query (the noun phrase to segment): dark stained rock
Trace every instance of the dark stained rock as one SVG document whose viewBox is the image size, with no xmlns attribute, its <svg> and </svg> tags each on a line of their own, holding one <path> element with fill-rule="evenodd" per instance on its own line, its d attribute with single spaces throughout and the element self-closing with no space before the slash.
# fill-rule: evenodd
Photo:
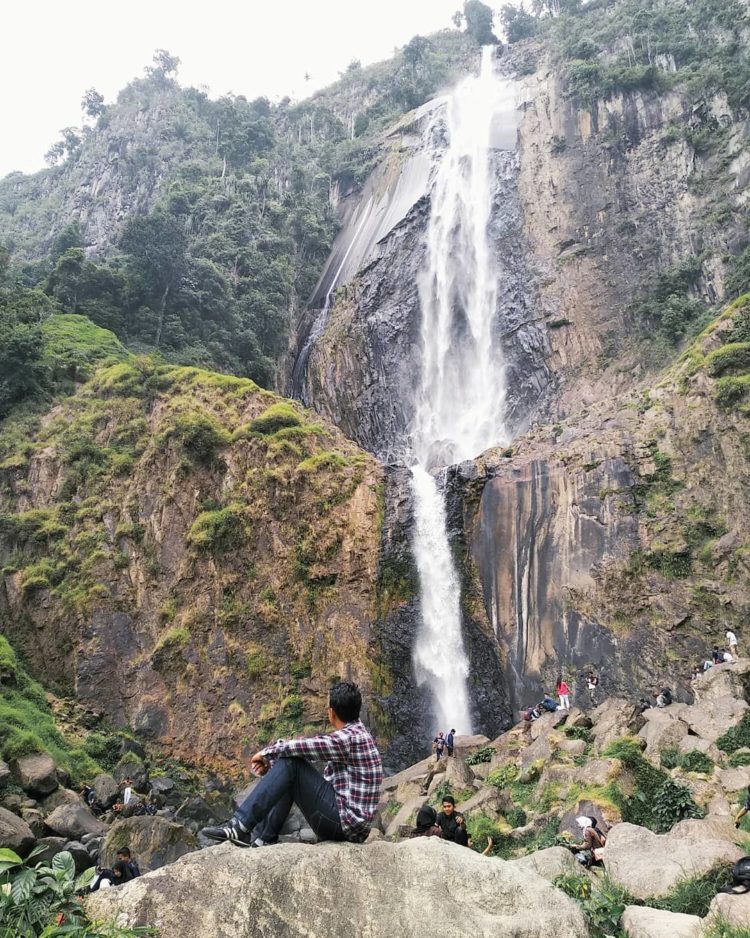
<svg viewBox="0 0 750 938">
<path fill-rule="evenodd" d="M 58 781 L 55 763 L 49 755 L 44 752 L 25 756 L 13 761 L 11 768 L 16 782 L 28 793 L 39 796 L 48 795 L 58 787 Z"/>
<path fill-rule="evenodd" d="M 81 804 L 63 804 L 56 808 L 45 820 L 47 827 L 55 834 L 72 839 L 77 839 L 87 833 L 102 834 L 106 832 L 106 825 L 99 821 L 85 805 Z"/>
<path fill-rule="evenodd" d="M 29 825 L 22 819 L 4 808 L 0 808 L 0 847 L 11 849 L 22 856 L 29 852 L 34 843 L 35 837 Z"/>
<path fill-rule="evenodd" d="M 106 835 L 101 847 L 100 856 L 100 864 L 110 867 L 116 858 L 116 852 L 119 847 L 128 846 L 134 858 L 138 861 L 141 871 L 145 873 L 171 863 L 185 854 L 197 849 L 197 842 L 192 832 L 183 825 L 167 821 L 160 817 L 150 816 L 141 816 L 116 821 Z"/>
</svg>

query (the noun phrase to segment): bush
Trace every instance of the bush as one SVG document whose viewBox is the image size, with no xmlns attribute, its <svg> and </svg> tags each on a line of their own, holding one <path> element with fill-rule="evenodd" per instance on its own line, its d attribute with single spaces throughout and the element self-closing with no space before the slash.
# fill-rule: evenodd
<svg viewBox="0 0 750 938">
<path fill-rule="evenodd" d="M 509 763 L 501 767 L 493 770 L 488 775 L 487 780 L 488 784 L 500 789 L 506 788 L 518 777 L 518 767 L 511 763 Z"/>
<path fill-rule="evenodd" d="M 732 727 L 725 733 L 717 739 L 717 747 L 721 750 L 727 753 L 733 753 L 740 749 L 750 748 L 750 711 L 746 711 L 741 720 L 736 726 Z"/>
<path fill-rule="evenodd" d="M 289 694 L 282 703 L 281 708 L 282 715 L 286 718 L 292 720 L 300 718 L 304 711 L 304 703 L 301 697 L 297 694 Z"/>
<path fill-rule="evenodd" d="M 742 401 L 750 392 L 750 375 L 743 375 L 739 377 L 726 376 L 719 379 L 717 383 L 717 388 L 715 396 L 715 401 L 717 406 L 722 409 L 729 410 L 733 405 Z"/>
<path fill-rule="evenodd" d="M 682 756 L 681 766 L 685 771 L 712 774 L 714 767 L 714 763 L 712 759 L 704 753 L 698 750 L 693 750 Z"/>
<path fill-rule="evenodd" d="M 202 465 L 211 465 L 215 460 L 219 450 L 231 443 L 231 436 L 219 423 L 213 416 L 202 410 L 195 410 L 179 414 L 175 417 L 173 426 L 167 431 L 167 437 L 173 436 L 180 441 L 187 456 L 194 461 Z"/>
<path fill-rule="evenodd" d="M 697 916 L 702 918 L 707 915 L 712 900 L 731 878 L 731 865 L 721 865 L 700 877 L 680 881 L 667 896 L 654 899 L 647 900 L 647 904 L 652 907 L 672 912 Z"/>
<path fill-rule="evenodd" d="M 709 354 L 706 359 L 708 374 L 713 377 L 718 377 L 727 373 L 746 373 L 750 368 L 750 341 L 736 342 L 725 345 Z"/>
<path fill-rule="evenodd" d="M 282 429 L 301 426 L 303 421 L 300 415 L 291 403 L 282 401 L 272 405 L 258 417 L 250 422 L 249 427 L 251 432 L 267 435 L 273 434 Z"/>
<path fill-rule="evenodd" d="M 18 664 L 16 656 L 14 651 L 4 636 L 0 635 L 0 674 L 4 680 L 15 679 Z"/>
<path fill-rule="evenodd" d="M 486 763 L 490 762 L 496 750 L 491 746 L 485 746 L 470 754 L 465 761 L 467 765 L 473 765 Z"/>
<path fill-rule="evenodd" d="M 740 767 L 750 765 L 750 751 L 737 751 L 732 753 L 728 760 L 731 767 Z"/>
<path fill-rule="evenodd" d="M 525 826 L 528 819 L 525 811 L 521 808 L 513 807 L 504 812 L 505 819 L 512 828 L 517 828 Z"/>
<path fill-rule="evenodd" d="M 640 759 L 642 750 L 641 742 L 638 738 L 631 736 L 626 736 L 609 743 L 603 751 L 603 756 L 607 758 L 616 758 L 626 763 L 626 764 L 634 760 Z"/>
<path fill-rule="evenodd" d="M 700 818 L 704 816 L 704 811 L 695 804 L 690 791 L 687 787 L 669 778 L 656 793 L 652 807 L 653 816 L 657 832 L 667 832 L 679 821 L 688 818 Z"/>
<path fill-rule="evenodd" d="M 240 547 L 243 542 L 246 532 L 245 528 L 244 507 L 238 503 L 233 503 L 226 507 L 215 511 L 208 511 L 200 513 L 189 530 L 187 538 L 188 543 L 196 549 L 217 556 Z"/>
<path fill-rule="evenodd" d="M 631 904 L 633 900 L 624 889 L 615 883 L 606 875 L 599 879 L 594 883 L 584 874 L 565 874 L 555 878 L 554 884 L 580 904 L 589 925 L 591 938 L 606 938 L 620 934 L 619 923 L 626 905 Z"/>
<path fill-rule="evenodd" d="M 660 762 L 662 767 L 668 769 L 674 769 L 680 765 L 681 753 L 677 748 L 672 747 L 668 747 L 660 752 Z"/>
</svg>

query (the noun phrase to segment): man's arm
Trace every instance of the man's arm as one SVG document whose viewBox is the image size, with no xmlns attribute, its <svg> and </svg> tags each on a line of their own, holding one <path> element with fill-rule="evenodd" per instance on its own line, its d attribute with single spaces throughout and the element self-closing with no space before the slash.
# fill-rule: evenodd
<svg viewBox="0 0 750 938">
<path fill-rule="evenodd" d="M 349 751 L 348 736 L 339 729 L 329 734 L 324 734 L 312 737 L 289 740 L 282 740 L 261 750 L 258 754 L 267 758 L 272 761 L 282 757 L 300 757 L 310 761 L 326 760 L 343 762 L 347 761 Z"/>
</svg>

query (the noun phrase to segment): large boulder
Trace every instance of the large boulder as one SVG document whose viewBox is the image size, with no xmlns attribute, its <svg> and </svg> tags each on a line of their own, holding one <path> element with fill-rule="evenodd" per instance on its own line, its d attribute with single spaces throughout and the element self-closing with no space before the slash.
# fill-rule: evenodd
<svg viewBox="0 0 750 938">
<path fill-rule="evenodd" d="M 391 838 L 396 837 L 399 833 L 401 827 L 406 826 L 413 826 L 414 821 L 416 814 L 425 802 L 424 796 L 418 796 L 403 803 L 396 813 L 391 815 L 386 822 L 385 833 L 386 837 Z"/>
<path fill-rule="evenodd" d="M 594 725 L 591 732 L 598 752 L 602 752 L 610 743 L 624 736 L 631 735 L 638 732 L 646 720 L 631 702 L 625 699 L 610 698 L 594 710 L 591 715 Z"/>
<path fill-rule="evenodd" d="M 568 719 L 568 711 L 559 709 L 554 712 L 545 712 L 536 720 L 530 723 L 530 735 L 532 740 L 535 740 L 542 736 L 547 736 L 555 729 L 565 724 Z"/>
<path fill-rule="evenodd" d="M 186 935 L 203 935 L 221 938 L 304 935 L 308 938 L 350 938 L 353 934 L 375 938 L 423 938 L 433 927 L 452 938 L 512 935 L 516 938 L 548 938 L 552 934 L 573 938 L 586 938 L 589 932 L 578 904 L 534 873 L 433 837 L 394 844 L 382 841 L 364 845 L 328 843 L 312 848 L 296 844 L 256 850 L 241 850 L 226 844 L 182 858 L 179 862 L 121 887 L 95 893 L 86 900 L 88 914 L 95 920 L 117 919 L 122 926 L 148 922 L 158 927 L 160 938 L 182 938 Z M 460 887 L 460 901 L 446 901 L 446 887 Z M 439 910 L 439 920 L 432 924 L 430 910 Z"/>
<path fill-rule="evenodd" d="M 719 893 L 712 901 L 708 915 L 705 921 L 707 926 L 717 918 L 721 918 L 731 926 L 741 928 L 750 929 L 750 893 L 738 894 Z"/>
<path fill-rule="evenodd" d="M 54 834 L 73 840 L 79 840 L 84 834 L 104 834 L 107 829 L 106 825 L 96 818 L 85 804 L 63 804 L 56 808 L 45 820 L 46 825 Z"/>
<path fill-rule="evenodd" d="M 170 822 L 158 816 L 141 816 L 116 821 L 110 829 L 101 845 L 100 862 L 102 866 L 111 866 L 115 860 L 117 849 L 127 845 L 138 862 L 142 873 L 154 870 L 171 863 L 185 854 L 197 849 L 197 841 L 192 832 L 182 825 Z"/>
<path fill-rule="evenodd" d="M 137 792 L 147 793 L 149 790 L 149 780 L 148 771 L 144 763 L 139 760 L 134 760 L 128 755 L 118 763 L 114 770 L 114 777 L 118 785 L 122 787 L 125 779 L 130 778 L 132 782 L 132 786 Z"/>
<path fill-rule="evenodd" d="M 693 683 L 692 687 L 696 701 L 700 703 L 714 699 L 729 696 L 745 701 L 750 700 L 750 659 L 745 658 L 737 662 L 717 666 L 704 673 L 699 680 Z"/>
<path fill-rule="evenodd" d="M 7 763 L 0 759 L 0 787 L 2 787 L 10 780 L 11 776 L 11 772 L 10 768 Z"/>
<path fill-rule="evenodd" d="M 556 846 L 536 851 L 526 856 L 509 861 L 511 865 L 517 869 L 537 874 L 551 883 L 557 876 L 569 873 L 581 872 L 581 868 L 571 851 L 561 846 Z"/>
<path fill-rule="evenodd" d="M 36 753 L 18 758 L 12 762 L 11 769 L 17 784 L 27 792 L 36 796 L 48 795 L 58 787 L 58 780 L 55 763 L 47 753 Z"/>
<path fill-rule="evenodd" d="M 45 798 L 42 799 L 40 803 L 42 811 L 46 815 L 50 814 L 62 805 L 83 805 L 85 804 L 82 798 L 79 794 L 72 790 L 61 787 Z"/>
<path fill-rule="evenodd" d="M 718 771 L 718 780 L 723 790 L 728 793 L 735 794 L 750 786 L 750 767 L 744 766 L 730 768 L 722 769 Z"/>
<path fill-rule="evenodd" d="M 92 787 L 95 793 L 96 799 L 104 808 L 108 808 L 115 804 L 119 796 L 119 787 L 117 782 L 113 776 L 107 773 L 103 773 L 96 776 L 92 783 Z"/>
<path fill-rule="evenodd" d="M 742 856 L 742 851 L 731 842 L 713 837 L 711 829 L 678 825 L 671 833 L 658 835 L 645 828 L 626 823 L 613 826 L 608 835 L 605 859 L 605 866 L 611 878 L 637 899 L 664 896 L 681 880 L 700 876 L 721 865 L 732 864 Z"/>
<path fill-rule="evenodd" d="M 491 744 L 489 738 L 481 734 L 473 735 L 456 735 L 454 738 L 454 757 L 458 759 L 462 759 L 478 749 L 483 748 Z"/>
<path fill-rule="evenodd" d="M 384 778 L 380 789 L 384 792 L 395 791 L 402 783 L 414 780 L 416 778 L 424 776 L 435 767 L 436 760 L 432 757 L 428 757 L 400 772 L 388 777 Z"/>
<path fill-rule="evenodd" d="M 459 789 L 471 789 L 474 781 L 474 777 L 470 768 L 463 759 L 452 758 L 446 758 L 446 765 L 445 778 L 451 785 L 454 790 Z"/>
<path fill-rule="evenodd" d="M 644 712 L 645 722 L 638 735 L 646 742 L 645 753 L 657 759 L 662 750 L 666 748 L 679 748 L 683 739 L 688 736 L 688 726 L 678 717 L 678 708 L 653 708 Z"/>
<path fill-rule="evenodd" d="M 685 708 L 683 719 L 687 722 L 691 732 L 704 739 L 714 743 L 731 727 L 739 723 L 748 707 L 746 701 L 730 696 L 722 696 L 709 699 Z"/>
<path fill-rule="evenodd" d="M 9 848 L 22 856 L 29 852 L 34 843 L 35 837 L 29 825 L 21 818 L 4 808 L 0 808 L 0 848 Z"/>
<path fill-rule="evenodd" d="M 622 930 L 628 938 L 699 938 L 701 926 L 701 919 L 696 916 L 660 910 L 639 906 L 627 906 L 623 914 L 621 921 Z"/>
</svg>

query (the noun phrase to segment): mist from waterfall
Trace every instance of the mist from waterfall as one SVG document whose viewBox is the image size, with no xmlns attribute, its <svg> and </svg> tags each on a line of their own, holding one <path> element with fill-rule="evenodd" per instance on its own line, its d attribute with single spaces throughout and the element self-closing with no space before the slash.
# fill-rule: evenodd
<svg viewBox="0 0 750 938">
<path fill-rule="evenodd" d="M 416 520 L 413 548 L 420 578 L 422 623 L 414 651 L 415 676 L 432 690 L 438 728 L 466 733 L 472 730 L 467 682 L 469 666 L 461 631 L 460 582 L 449 543 L 444 496 L 432 471 L 477 455 L 505 439 L 503 360 L 494 336 L 498 276 L 488 229 L 492 207 L 492 159 L 493 121 L 508 86 L 493 73 L 493 47 L 483 48 L 480 76 L 467 78 L 450 94 L 442 119 L 448 142 L 432 187 L 425 266 L 419 286 L 422 321 L 422 374 L 412 433 L 412 450 L 416 464 L 411 470 Z M 433 125 L 427 133 L 435 134 L 439 129 Z"/>
</svg>

